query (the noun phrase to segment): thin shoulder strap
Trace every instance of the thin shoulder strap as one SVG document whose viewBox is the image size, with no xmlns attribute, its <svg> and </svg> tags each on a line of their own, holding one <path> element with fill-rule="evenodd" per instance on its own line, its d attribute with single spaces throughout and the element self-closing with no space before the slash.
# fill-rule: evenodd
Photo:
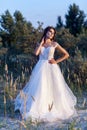
<svg viewBox="0 0 87 130">
<path fill-rule="evenodd" d="M 58 45 L 58 43 L 56 41 L 54 47 L 56 48 Z"/>
</svg>

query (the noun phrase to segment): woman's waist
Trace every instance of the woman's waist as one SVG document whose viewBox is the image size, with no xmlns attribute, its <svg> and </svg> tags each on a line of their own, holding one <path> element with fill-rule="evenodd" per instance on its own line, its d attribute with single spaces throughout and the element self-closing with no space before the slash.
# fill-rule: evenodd
<svg viewBox="0 0 87 130">
<path fill-rule="evenodd" d="M 39 57 L 39 60 L 49 60 L 53 59 L 53 57 Z"/>
</svg>

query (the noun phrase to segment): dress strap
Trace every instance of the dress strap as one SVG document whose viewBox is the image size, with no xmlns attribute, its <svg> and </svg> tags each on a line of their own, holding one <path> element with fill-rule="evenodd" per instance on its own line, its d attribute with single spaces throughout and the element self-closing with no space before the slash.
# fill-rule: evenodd
<svg viewBox="0 0 87 130">
<path fill-rule="evenodd" d="M 56 48 L 58 45 L 57 41 L 56 43 L 55 41 L 54 47 Z"/>
</svg>

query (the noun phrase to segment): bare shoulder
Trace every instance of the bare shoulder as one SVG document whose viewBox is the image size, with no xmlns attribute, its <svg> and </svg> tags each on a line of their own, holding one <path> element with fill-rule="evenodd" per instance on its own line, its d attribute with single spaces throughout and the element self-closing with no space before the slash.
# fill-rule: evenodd
<svg viewBox="0 0 87 130">
<path fill-rule="evenodd" d="M 53 41 L 52 43 L 53 47 L 57 48 L 56 47 L 59 45 L 57 42 Z"/>
</svg>

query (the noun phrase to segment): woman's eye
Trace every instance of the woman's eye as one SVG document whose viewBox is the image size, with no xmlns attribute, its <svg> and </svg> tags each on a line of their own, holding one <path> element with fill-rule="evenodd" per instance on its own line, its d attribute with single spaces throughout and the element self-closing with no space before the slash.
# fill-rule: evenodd
<svg viewBox="0 0 87 130">
<path fill-rule="evenodd" d="M 50 31 L 48 31 L 52 34 L 54 34 L 54 32 Z"/>
</svg>

